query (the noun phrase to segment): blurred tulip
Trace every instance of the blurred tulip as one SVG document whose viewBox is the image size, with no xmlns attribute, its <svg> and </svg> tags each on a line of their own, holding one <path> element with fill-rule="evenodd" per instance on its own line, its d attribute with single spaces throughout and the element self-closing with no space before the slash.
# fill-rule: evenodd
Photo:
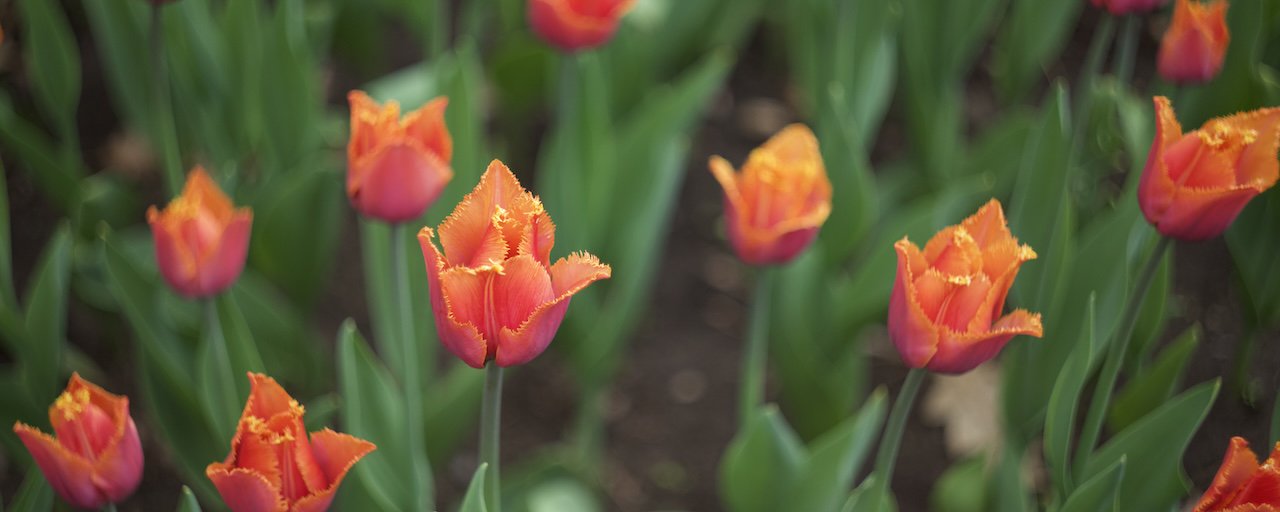
<svg viewBox="0 0 1280 512">
<path fill-rule="evenodd" d="M 936 234 L 922 251 L 904 237 L 894 245 L 898 258 L 897 276 L 890 300 L 888 323 L 890 335 L 906 365 L 942 373 L 963 373 L 994 357 L 1013 336 L 1021 334 L 1042 337 L 1041 316 L 1020 309 L 1001 317 L 1006 298 L 1021 264 L 1037 257 L 1029 246 L 1019 244 L 1009 231 L 1000 203 L 993 199 L 959 225 L 947 227 Z"/>
<path fill-rule="evenodd" d="M 442 251 L 435 246 L 433 230 L 424 226 L 418 236 L 425 261 L 438 335 L 446 348 L 473 368 L 482 368 L 490 358 L 503 367 L 526 363 L 542 353 L 553 338 L 567 310 L 571 297 L 594 281 L 610 277 L 611 269 L 589 253 L 577 252 L 550 264 L 555 227 L 539 199 L 527 192 L 504 164 L 494 159 L 475 188 L 438 227 Z"/>
<path fill-rule="evenodd" d="M 736 173 L 729 162 L 717 155 L 710 159 L 710 171 L 723 187 L 726 229 L 729 238 L 740 258 L 747 263 L 760 265 L 786 263 L 810 245 L 830 213 L 832 192 L 815 136 L 805 125 L 795 124 L 787 127 L 750 153 L 741 173 Z"/>
<path fill-rule="evenodd" d="M 1247 441 L 1240 437 L 1233 437 L 1221 466 L 1211 485 L 1198 502 L 1193 512 L 1271 512 L 1280 511 L 1280 442 L 1265 463 L 1260 466 L 1254 453 L 1248 447 Z"/>
<path fill-rule="evenodd" d="M 1162 38 L 1158 59 L 1158 71 L 1165 80 L 1177 83 L 1196 83 L 1208 81 L 1217 75 L 1222 66 L 1230 37 L 1226 21 L 1227 2 L 1223 0 L 1214 1 L 1207 4 L 1189 0 L 1177 0 L 1171 24 Z"/>
<path fill-rule="evenodd" d="M 75 507 L 93 509 L 121 501 L 133 493 L 140 483 L 143 467 L 143 455 L 136 426 L 129 413 L 127 397 L 111 394 L 73 374 L 65 390 L 48 410 L 56 438 L 20 422 L 15 423 L 13 428 L 56 493 Z"/>
<path fill-rule="evenodd" d="M 567 52 L 593 48 L 606 43 L 613 35 L 621 18 L 631 7 L 635 0 L 529 0 L 527 7 L 528 21 L 535 32 L 547 43 Z"/>
<path fill-rule="evenodd" d="M 354 208 L 365 216 L 393 223 L 417 218 L 434 202 L 454 175 L 450 165 L 452 153 L 452 140 L 444 120 L 447 98 L 438 97 L 400 119 L 398 103 L 392 101 L 380 106 L 362 91 L 351 91 L 349 95 L 351 132 L 347 150 L 348 160 L 347 193 Z"/>
<path fill-rule="evenodd" d="M 1131 14 L 1139 14 L 1155 10 L 1163 6 L 1167 0 L 1091 0 L 1093 5 L 1099 7 L 1104 7 L 1113 15 L 1117 16 Z"/>
<path fill-rule="evenodd" d="M 206 469 L 206 476 L 212 481 L 228 507 L 234 512 L 319 512 L 327 510 L 339 485 L 349 470 L 363 457 L 376 448 L 371 442 L 327 429 L 311 433 L 309 441 L 303 422 L 304 408 L 296 401 L 272 378 L 261 374 L 249 373 L 251 390 L 231 445 L 231 451 L 225 461 L 212 463 Z"/>
<path fill-rule="evenodd" d="M 1141 180 L 1138 196 L 1141 208 L 1147 219 L 1163 235 L 1183 240 L 1202 240 L 1218 236 L 1227 228 L 1251 199 L 1272 186 L 1280 176 L 1280 164 L 1277 160 L 1277 151 L 1280 147 L 1280 108 L 1267 108 L 1209 120 L 1198 130 L 1184 134 L 1166 97 L 1155 97 L 1156 133 Z"/>
<path fill-rule="evenodd" d="M 153 233 L 157 263 L 164 278 L 175 291 L 189 298 L 207 297 L 219 293 L 234 283 L 243 269 L 250 239 L 252 212 L 249 208 L 235 208 L 229 199 L 201 167 L 197 167 L 189 173 L 182 195 L 172 200 L 161 212 L 154 205 L 147 210 L 147 219 Z"/>
</svg>

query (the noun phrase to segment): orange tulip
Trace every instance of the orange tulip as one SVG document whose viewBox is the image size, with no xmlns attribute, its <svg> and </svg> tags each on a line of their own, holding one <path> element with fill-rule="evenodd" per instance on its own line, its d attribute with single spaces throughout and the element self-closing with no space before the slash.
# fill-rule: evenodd
<svg viewBox="0 0 1280 512">
<path fill-rule="evenodd" d="M 741 173 L 736 173 L 729 162 L 717 155 L 710 159 L 710 170 L 724 190 L 725 219 L 728 236 L 740 259 L 751 264 L 775 264 L 789 261 L 810 245 L 830 213 L 832 192 L 815 136 L 805 125 L 795 124 L 787 127 L 750 153 Z"/>
<path fill-rule="evenodd" d="M 66 501 L 75 507 L 93 509 L 121 501 L 133 493 L 140 483 L 144 462 L 137 429 L 129 413 L 127 397 L 111 394 L 73 374 L 66 388 L 49 409 L 49 416 L 56 438 L 18 421 L 13 428 L 54 490 Z"/>
<path fill-rule="evenodd" d="M 234 512 L 319 512 L 327 510 L 339 485 L 349 470 L 362 458 L 376 448 L 371 442 L 327 429 L 311 433 L 309 441 L 303 422 L 304 408 L 296 401 L 272 378 L 261 374 L 249 373 L 251 390 L 231 445 L 231 451 L 225 461 L 212 463 L 206 469 L 206 476 L 212 481 L 228 507 Z"/>
<path fill-rule="evenodd" d="M 1183 134 L 1167 98 L 1157 96 L 1154 100 L 1157 121 L 1156 134 L 1141 179 L 1138 195 L 1140 206 L 1147 219 L 1163 235 L 1183 240 L 1202 240 L 1218 236 L 1228 227 L 1251 199 L 1275 184 L 1280 175 L 1277 151 L 1280 147 L 1280 108 L 1268 108 L 1209 120 L 1198 130 Z"/>
<path fill-rule="evenodd" d="M 907 365 L 942 373 L 963 373 L 994 357 L 1013 336 L 1021 334 L 1042 337 L 1041 316 L 1020 309 L 1002 317 L 1004 303 L 1021 264 L 1037 257 L 1029 246 L 1019 244 L 1009 231 L 1000 203 L 993 199 L 961 224 L 944 228 L 927 243 L 923 252 L 905 237 L 894 245 L 898 258 L 897 276 L 890 300 L 888 322 L 890 336 Z"/>
<path fill-rule="evenodd" d="M 362 91 L 351 91 L 348 96 L 351 113 L 351 131 L 348 147 L 347 193 L 354 208 L 365 216 L 393 223 L 417 218 L 435 201 L 454 175 L 450 165 L 452 153 L 452 140 L 444 120 L 447 98 L 437 98 L 401 118 L 398 104 L 392 101 L 380 106 Z"/>
<path fill-rule="evenodd" d="M 1158 71 L 1165 80 L 1177 83 L 1195 83 L 1208 81 L 1218 74 L 1222 66 L 1230 37 L 1225 18 L 1228 4 L 1225 0 L 1217 0 L 1207 4 L 1188 0 L 1178 0 L 1175 6 L 1172 22 L 1162 38 L 1158 59 Z"/>
<path fill-rule="evenodd" d="M 562 50 L 569 52 L 597 47 L 607 42 L 616 30 L 621 17 L 631 8 L 634 0 L 529 0 L 527 7 L 528 21 L 535 32 L 546 42 Z"/>
<path fill-rule="evenodd" d="M 481 369 L 491 359 L 503 367 L 526 363 L 545 351 L 564 317 L 571 297 L 594 281 L 610 277 L 612 269 L 590 254 L 579 251 L 550 264 L 555 227 L 539 199 L 527 192 L 504 164 L 494 159 L 474 189 L 439 227 L 441 251 L 434 243 L 434 231 L 424 226 L 418 236 L 424 257 L 438 334 L 444 346 L 468 365 Z"/>
<path fill-rule="evenodd" d="M 1233 437 L 1221 466 L 1211 486 L 1200 499 L 1192 512 L 1273 512 L 1280 511 L 1280 443 L 1278 443 L 1265 463 L 1260 466 L 1254 453 L 1248 447 L 1247 441 L 1240 437 Z"/>
<path fill-rule="evenodd" d="M 1104 7 L 1113 15 L 1119 16 L 1122 15 L 1152 11 L 1164 5 L 1166 0 L 1091 0 L 1094 6 Z"/>
<path fill-rule="evenodd" d="M 157 263 L 162 275 L 173 289 L 182 295 L 191 298 L 205 297 L 219 293 L 231 285 L 242 272 L 248 248 L 253 212 L 247 208 L 234 208 L 229 199 L 203 169 L 198 166 L 189 173 L 183 192 L 160 212 L 154 205 L 147 210 L 147 219 L 153 233 Z"/>
</svg>

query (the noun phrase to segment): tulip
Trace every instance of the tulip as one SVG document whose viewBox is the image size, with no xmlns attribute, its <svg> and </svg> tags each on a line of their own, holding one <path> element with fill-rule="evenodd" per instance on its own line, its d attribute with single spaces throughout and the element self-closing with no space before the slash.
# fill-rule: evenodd
<svg viewBox="0 0 1280 512">
<path fill-rule="evenodd" d="M 243 270 L 251 232 L 252 212 L 249 208 L 234 208 L 229 199 L 201 167 L 196 167 L 188 176 L 186 184 L 181 195 L 173 200 L 160 212 L 154 205 L 147 210 L 147 219 L 153 233 L 157 263 L 164 278 L 175 291 L 189 298 L 207 297 L 218 293 L 230 286 Z"/>
<path fill-rule="evenodd" d="M 111 394 L 73 374 L 66 388 L 48 410 L 55 437 L 18 421 L 13 428 L 56 493 L 75 507 L 93 509 L 121 501 L 133 493 L 140 483 L 143 466 L 143 455 L 136 426 L 129 413 L 127 397 Z"/>
<path fill-rule="evenodd" d="M 1195 83 L 1208 81 L 1218 74 L 1222 66 L 1230 37 L 1225 17 L 1228 6 L 1226 0 L 1219 0 L 1204 4 L 1197 1 L 1178 0 L 1175 6 L 1172 22 L 1162 38 L 1158 59 L 1158 70 L 1161 76 L 1169 81 L 1179 83 Z"/>
<path fill-rule="evenodd" d="M 425 227 L 417 234 L 424 257 L 438 334 L 444 346 L 468 365 L 481 369 L 489 359 L 504 367 L 527 363 L 546 349 L 564 317 L 571 297 L 594 281 L 610 277 L 612 269 L 590 254 L 578 251 L 550 265 L 550 252 L 554 242 L 554 225 L 539 199 L 527 192 L 504 164 L 494 159 L 474 189 L 439 227 L 441 250 L 435 246 L 433 229 Z"/>
<path fill-rule="evenodd" d="M 1166 0 L 1091 0 L 1093 5 L 1099 7 L 1104 7 L 1113 15 L 1119 16 L 1128 14 L 1141 13 L 1155 10 L 1164 5 Z"/>
<path fill-rule="evenodd" d="M 1167 98 L 1157 96 L 1154 100 L 1157 121 L 1156 133 L 1141 180 L 1138 193 L 1139 203 L 1148 221 L 1166 236 L 1189 241 L 1209 239 L 1221 234 L 1252 198 L 1274 185 L 1280 175 L 1277 151 L 1280 147 L 1280 108 L 1268 108 L 1212 119 L 1197 130 L 1183 134 Z"/>
<path fill-rule="evenodd" d="M 905 237 L 894 245 L 898 259 L 897 274 L 889 305 L 889 334 L 906 364 L 940 373 L 963 373 L 994 357 L 1013 336 L 1021 334 L 1042 337 L 1041 316 L 1020 309 L 1001 317 L 1006 297 L 1021 264 L 1037 257 L 1029 246 L 1019 244 L 1009 231 L 1000 203 L 993 199 L 961 224 L 943 229 L 930 240 L 922 251 Z"/>
<path fill-rule="evenodd" d="M 738 255 L 745 262 L 758 265 L 786 263 L 810 245 L 830 213 L 832 192 L 815 136 L 805 125 L 795 124 L 787 127 L 750 153 L 741 173 L 736 173 L 729 162 L 717 155 L 710 159 L 710 170 L 724 190 L 725 219 L 728 236 Z"/>
<path fill-rule="evenodd" d="M 621 18 L 631 7 L 635 0 L 529 0 L 527 8 L 528 21 L 535 32 L 546 42 L 564 51 L 569 52 L 597 47 L 607 42 L 615 31 Z"/>
<path fill-rule="evenodd" d="M 309 441 L 303 424 L 304 408 L 296 401 L 272 378 L 261 374 L 249 373 L 251 391 L 231 443 L 231 451 L 224 462 L 216 462 L 207 466 L 206 475 L 214 484 L 227 506 L 234 512 L 319 512 L 327 510 L 339 485 L 349 470 L 362 458 L 376 448 L 371 442 L 327 429 L 311 433 Z"/>
<path fill-rule="evenodd" d="M 452 140 L 444 121 L 447 98 L 437 98 L 401 118 L 398 104 L 392 101 L 380 106 L 363 91 L 351 91 L 348 96 L 351 113 L 351 132 L 347 150 L 348 162 L 347 193 L 352 206 L 365 216 L 392 223 L 406 221 L 420 216 L 438 197 L 453 176 L 450 164 L 452 153 Z"/>
<path fill-rule="evenodd" d="M 1248 447 L 1247 441 L 1240 437 L 1233 437 L 1221 466 L 1210 487 L 1200 499 L 1192 512 L 1213 512 L 1280 511 L 1280 447 L 1279 442 L 1265 463 L 1260 466 L 1254 453 Z"/>
</svg>

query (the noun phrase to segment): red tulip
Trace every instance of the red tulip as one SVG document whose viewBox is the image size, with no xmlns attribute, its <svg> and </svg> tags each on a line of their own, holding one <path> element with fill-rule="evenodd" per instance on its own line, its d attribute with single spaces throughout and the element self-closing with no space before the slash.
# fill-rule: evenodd
<svg viewBox="0 0 1280 512">
<path fill-rule="evenodd" d="M 444 120 L 447 98 L 437 98 L 401 119 L 398 104 L 392 101 L 380 106 L 362 91 L 351 91 L 348 96 L 351 113 L 351 131 L 348 147 L 347 193 L 353 207 L 363 215 L 388 222 L 401 222 L 418 217 L 436 200 L 453 175 L 450 163 L 452 152 L 452 140 Z"/>
<path fill-rule="evenodd" d="M 304 408 L 296 401 L 272 378 L 261 374 L 249 373 L 252 389 L 231 444 L 231 451 L 225 461 L 212 463 L 206 469 L 206 475 L 212 481 L 228 507 L 234 512 L 321 512 L 327 510 L 339 485 L 352 466 L 376 448 L 371 442 L 325 429 L 312 433 L 309 440 L 303 423 Z"/>
<path fill-rule="evenodd" d="M 729 162 L 718 156 L 712 156 L 709 168 L 724 190 L 726 232 L 739 257 L 746 263 L 761 265 L 788 262 L 809 246 L 830 213 L 832 191 L 819 150 L 817 139 L 805 125 L 796 124 L 787 127 L 751 153 L 741 173 L 736 173 Z"/>
<path fill-rule="evenodd" d="M 630 8 L 635 0 L 529 0 L 527 7 L 527 14 L 530 25 L 537 34 L 548 43 L 562 50 L 569 52 L 597 47 L 607 42 L 615 31 L 621 18 Z"/>
<path fill-rule="evenodd" d="M 183 192 L 161 211 L 152 206 L 147 210 L 147 219 L 153 233 L 157 263 L 164 278 L 176 292 L 190 298 L 205 297 L 219 293 L 234 283 L 243 270 L 249 243 L 253 211 L 247 208 L 234 208 L 229 199 L 201 167 L 197 167 L 189 173 Z"/>
<path fill-rule="evenodd" d="M 494 159 L 475 188 L 439 227 L 441 250 L 433 243 L 434 232 L 425 226 L 418 235 L 425 261 L 438 335 L 446 348 L 473 368 L 482 368 L 491 359 L 503 367 L 526 363 L 542 353 L 550 343 L 566 313 L 571 297 L 594 281 L 610 277 L 611 269 L 594 256 L 579 251 L 550 264 L 555 227 L 539 199 L 526 191 L 506 166 Z"/>
<path fill-rule="evenodd" d="M 1163 6 L 1166 0 L 1091 0 L 1094 6 L 1104 7 L 1113 15 L 1117 16 L 1138 13 L 1142 13 L 1155 10 Z"/>
<path fill-rule="evenodd" d="M 1218 74 L 1222 66 L 1230 38 L 1225 16 L 1228 6 L 1226 0 L 1217 0 L 1207 4 L 1188 0 L 1178 0 L 1175 6 L 1172 22 L 1162 38 L 1158 59 L 1158 70 L 1161 76 L 1169 81 L 1179 83 L 1195 83 L 1208 81 Z"/>
<path fill-rule="evenodd" d="M 898 258 L 898 270 L 889 306 L 888 324 L 890 336 L 907 366 L 943 373 L 963 373 L 994 357 L 1013 336 L 1021 334 L 1042 337 L 1041 316 L 1020 309 L 1002 317 L 1005 300 L 1021 264 L 1037 257 L 1029 246 L 1019 244 L 1009 231 L 1000 203 L 993 199 L 959 225 L 947 227 L 936 234 L 922 251 L 905 237 L 894 245 Z"/>
<path fill-rule="evenodd" d="M 121 501 L 133 493 L 140 483 L 143 466 L 143 455 L 136 426 L 129 413 L 127 397 L 111 394 L 73 374 L 65 390 L 48 410 L 56 438 L 20 422 L 15 423 L 13 428 L 56 493 L 75 507 L 93 509 Z"/>
<path fill-rule="evenodd" d="M 1184 134 L 1166 97 L 1155 97 L 1156 133 L 1141 180 L 1138 195 L 1140 206 L 1148 221 L 1163 235 L 1183 240 L 1202 240 L 1218 236 L 1228 227 L 1251 199 L 1275 184 L 1280 175 L 1280 164 L 1277 160 L 1277 151 L 1280 147 L 1280 108 L 1268 108 L 1212 119 L 1197 130 Z"/>
<path fill-rule="evenodd" d="M 1192 512 L 1273 512 L 1280 511 L 1280 442 L 1265 462 L 1260 466 L 1254 453 L 1248 447 L 1247 441 L 1240 437 L 1233 437 L 1221 466 L 1211 486 L 1200 499 Z"/>
</svg>

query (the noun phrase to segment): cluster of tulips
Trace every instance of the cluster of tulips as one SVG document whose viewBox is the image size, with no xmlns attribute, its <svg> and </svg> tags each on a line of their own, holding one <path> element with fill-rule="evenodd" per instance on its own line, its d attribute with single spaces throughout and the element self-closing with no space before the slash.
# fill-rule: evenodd
<svg viewBox="0 0 1280 512">
<path fill-rule="evenodd" d="M 441 345 L 465 364 L 487 372 L 479 459 L 487 467 L 484 498 L 490 510 L 499 510 L 498 421 L 503 368 L 529 363 L 548 348 L 567 312 L 572 297 L 596 281 L 611 278 L 612 268 L 586 251 L 552 261 L 556 225 L 538 197 L 528 191 L 506 165 L 494 159 L 474 187 L 436 228 L 422 227 L 417 233 L 430 292 L 430 310 Z M 1001 203 L 993 198 L 971 216 L 939 231 L 921 247 L 904 237 L 896 243 L 897 269 L 888 303 L 888 334 L 910 373 L 881 442 L 876 473 L 888 482 L 907 415 L 925 372 L 962 374 L 993 358 L 1016 336 L 1042 337 L 1045 327 L 1039 313 L 1004 307 L 1021 266 L 1038 256 L 1010 231 Z M 1195 131 L 1183 132 L 1169 98 L 1154 97 L 1155 132 L 1137 194 L 1145 219 L 1165 238 L 1190 241 L 1219 237 L 1252 199 L 1280 179 L 1280 107 L 1213 118 Z M 306 433 L 303 407 L 270 376 L 249 373 L 250 389 L 224 461 L 212 461 L 205 471 L 229 508 L 237 512 L 327 510 L 347 472 L 376 447 L 371 442 L 327 429 Z M 802 124 L 789 125 L 751 153 L 739 170 L 718 155 L 709 161 L 710 172 L 723 188 L 725 233 L 742 262 L 759 266 L 784 265 L 801 255 L 814 240 L 832 210 L 832 189 L 815 134 Z M 366 218 L 397 226 L 422 216 L 453 177 L 451 135 L 444 116 L 449 101 L 441 96 L 404 115 L 395 101 L 380 104 L 362 91 L 351 91 L 345 191 L 352 207 Z M 54 436 L 19 422 L 13 427 L 56 493 L 74 507 L 106 508 L 132 494 L 141 481 L 144 456 L 127 397 L 112 394 L 76 375 L 48 410 Z M 191 300 L 208 299 L 225 291 L 242 274 L 251 237 L 253 211 L 235 205 L 203 168 L 191 170 L 181 194 L 164 207 L 147 210 L 159 272 L 174 291 Z M 1160 46 L 1158 72 L 1173 82 L 1207 81 L 1219 71 L 1226 49 L 1225 0 L 1208 3 L 1177 0 L 1173 21 Z M 1261 466 L 1242 438 L 1234 438 L 1217 476 L 1194 510 L 1280 510 L 1280 445 Z M 631 1 L 531 0 L 528 6 L 529 25 L 548 43 L 568 52 L 605 44 Z M 1132 14 L 1158 7 L 1160 0 L 1092 0 L 1115 14 Z M 762 381 L 747 379 L 743 406 L 755 407 L 763 400 Z M 748 346 L 748 361 L 764 365 L 763 346 Z M 405 376 L 407 393 L 420 392 L 410 374 Z M 1167 239 L 1151 257 L 1156 262 L 1168 246 Z M 408 416 L 421 403 L 409 399 Z"/>
</svg>

